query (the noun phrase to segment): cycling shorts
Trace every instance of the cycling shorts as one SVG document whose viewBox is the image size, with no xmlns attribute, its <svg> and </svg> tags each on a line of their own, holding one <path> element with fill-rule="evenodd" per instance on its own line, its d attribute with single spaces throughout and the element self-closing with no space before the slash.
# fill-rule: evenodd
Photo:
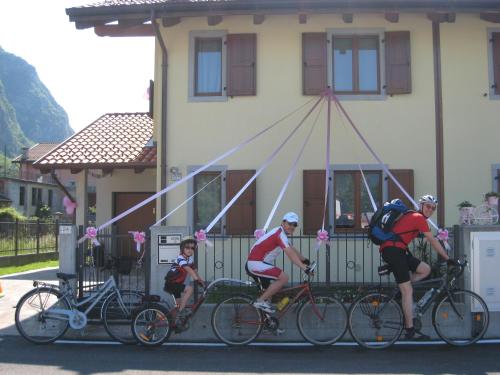
<svg viewBox="0 0 500 375">
<path fill-rule="evenodd" d="M 389 264 L 394 275 L 395 279 L 398 284 L 404 283 L 410 280 L 410 271 L 414 273 L 421 262 L 418 258 L 416 258 L 408 251 L 403 250 L 397 247 L 385 247 L 382 252 L 382 257 L 385 262 Z"/>
</svg>

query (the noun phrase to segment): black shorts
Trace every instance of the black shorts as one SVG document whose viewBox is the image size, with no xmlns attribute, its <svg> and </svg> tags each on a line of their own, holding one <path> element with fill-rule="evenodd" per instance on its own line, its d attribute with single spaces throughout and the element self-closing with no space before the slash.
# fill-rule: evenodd
<svg viewBox="0 0 500 375">
<path fill-rule="evenodd" d="M 396 247 L 387 247 L 382 250 L 382 257 L 385 262 L 389 264 L 394 275 L 396 282 L 399 284 L 410 281 L 410 271 L 415 272 L 421 261 L 413 256 L 410 252 Z"/>
<path fill-rule="evenodd" d="M 180 298 L 182 293 L 183 292 L 185 288 L 185 284 L 181 283 L 182 284 L 176 283 L 170 283 L 166 282 L 164 286 L 164 290 L 169 293 L 173 295 L 174 295 L 175 298 Z"/>
</svg>

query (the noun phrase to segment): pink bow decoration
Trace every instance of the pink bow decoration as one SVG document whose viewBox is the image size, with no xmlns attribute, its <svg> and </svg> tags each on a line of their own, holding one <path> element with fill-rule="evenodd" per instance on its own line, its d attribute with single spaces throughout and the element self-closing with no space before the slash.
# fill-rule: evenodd
<svg viewBox="0 0 500 375">
<path fill-rule="evenodd" d="M 261 238 L 261 237 L 265 235 L 265 230 L 263 229 L 256 229 L 254 233 L 254 235 L 257 240 Z"/>
<path fill-rule="evenodd" d="M 212 242 L 207 239 L 207 237 L 206 232 L 202 229 L 198 230 L 200 231 L 195 232 L 195 237 L 199 243 L 200 242 L 207 244 L 206 245 L 206 246 L 213 247 L 213 246 Z"/>
<path fill-rule="evenodd" d="M 145 232 L 133 231 L 129 231 L 130 235 L 131 233 L 136 244 L 136 250 L 139 254 L 141 250 L 141 246 L 145 241 Z"/>
<path fill-rule="evenodd" d="M 447 251 L 451 250 L 451 247 L 448 242 L 449 237 L 449 233 L 447 229 L 438 229 L 438 230 L 436 238 L 441 241 L 443 242 L 444 246 Z"/>
<path fill-rule="evenodd" d="M 86 233 L 85 237 L 92 241 L 93 244 L 97 246 L 101 245 L 100 244 L 98 240 L 96 239 L 97 235 L 97 229 L 94 227 L 89 227 L 86 229 Z"/>
<path fill-rule="evenodd" d="M 326 244 L 329 243 L 329 234 L 326 230 L 322 229 L 317 231 L 316 246 L 316 250 L 318 250 L 321 246 Z"/>
<path fill-rule="evenodd" d="M 74 202 L 69 198 L 66 196 L 64 196 L 63 200 L 63 204 L 65 208 L 65 210 L 68 215 L 72 215 L 77 206 L 78 206 L 76 202 Z"/>
</svg>

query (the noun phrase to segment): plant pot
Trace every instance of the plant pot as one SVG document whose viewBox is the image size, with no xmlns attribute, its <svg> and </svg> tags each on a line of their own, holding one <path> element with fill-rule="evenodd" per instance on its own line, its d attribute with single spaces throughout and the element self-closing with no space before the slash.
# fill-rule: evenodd
<svg viewBox="0 0 500 375">
<path fill-rule="evenodd" d="M 498 206 L 498 202 L 499 198 L 498 197 L 490 196 L 492 197 L 488 197 L 487 200 L 488 205 L 493 206 Z"/>
<path fill-rule="evenodd" d="M 473 213 L 474 207 L 462 207 L 458 209 L 460 214 L 459 219 L 459 223 L 462 224 L 472 224 L 473 217 Z"/>
</svg>

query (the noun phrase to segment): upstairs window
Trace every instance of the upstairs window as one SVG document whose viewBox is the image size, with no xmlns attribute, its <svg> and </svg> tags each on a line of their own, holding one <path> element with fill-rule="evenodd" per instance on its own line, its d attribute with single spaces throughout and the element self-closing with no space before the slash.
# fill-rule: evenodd
<svg viewBox="0 0 500 375">
<path fill-rule="evenodd" d="M 496 29 L 495 31 L 490 31 L 488 37 L 489 35 L 489 61 L 490 93 L 490 97 L 496 99 L 500 99 L 500 30 Z"/>
<path fill-rule="evenodd" d="M 222 96 L 222 38 L 200 38 L 195 38 L 195 96 Z"/>
</svg>

